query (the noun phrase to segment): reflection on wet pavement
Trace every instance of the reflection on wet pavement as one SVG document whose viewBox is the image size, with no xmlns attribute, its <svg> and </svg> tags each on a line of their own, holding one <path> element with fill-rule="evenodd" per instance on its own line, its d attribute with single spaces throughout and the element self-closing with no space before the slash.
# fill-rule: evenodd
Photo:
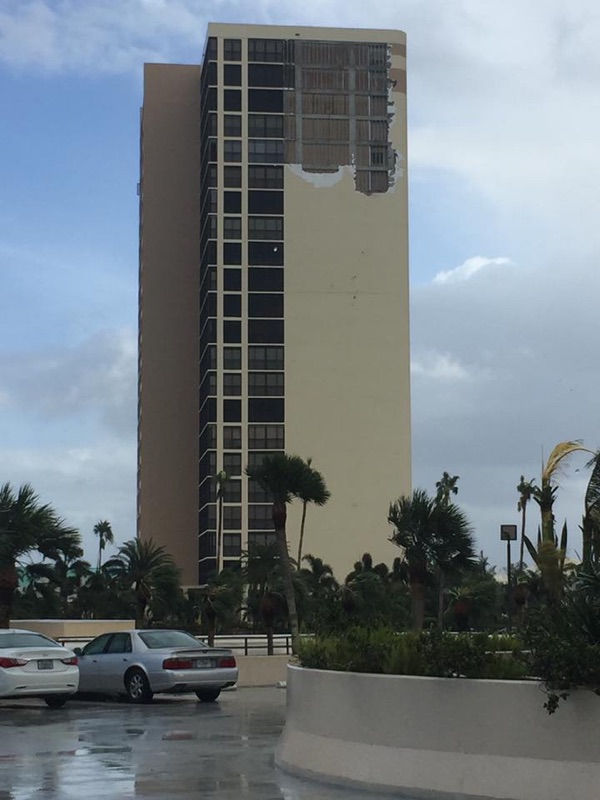
<svg viewBox="0 0 600 800">
<path fill-rule="evenodd" d="M 0 702 L 0 800 L 56 800 L 108 798 L 158 798 L 182 800 L 365 800 L 370 795 L 293 779 L 273 768 L 273 752 L 284 722 L 286 693 L 279 689 L 244 689 L 223 693 L 218 704 L 202 704 L 191 698 L 158 698 L 146 707 L 114 702 L 105 703 L 73 701 L 60 711 L 46 708 L 42 701 Z"/>
</svg>

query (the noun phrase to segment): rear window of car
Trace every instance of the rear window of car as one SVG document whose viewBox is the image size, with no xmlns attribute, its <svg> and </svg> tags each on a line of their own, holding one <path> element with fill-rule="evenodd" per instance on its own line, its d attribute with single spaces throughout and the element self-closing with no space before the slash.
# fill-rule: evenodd
<svg viewBox="0 0 600 800">
<path fill-rule="evenodd" d="M 61 647 L 58 643 L 42 635 L 34 633 L 0 633 L 0 649 L 11 648 L 46 647 Z"/>
<path fill-rule="evenodd" d="M 154 631 L 150 632 L 138 633 L 139 637 L 148 648 L 153 649 L 189 647 L 205 648 L 207 646 L 200 642 L 191 635 L 182 631 Z"/>
</svg>

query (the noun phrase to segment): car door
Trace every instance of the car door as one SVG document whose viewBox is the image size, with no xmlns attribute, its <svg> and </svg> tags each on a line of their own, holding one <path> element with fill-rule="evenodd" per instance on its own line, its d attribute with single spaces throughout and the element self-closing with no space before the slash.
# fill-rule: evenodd
<svg viewBox="0 0 600 800">
<path fill-rule="evenodd" d="M 79 692 L 101 692 L 106 691 L 103 687 L 101 669 L 101 657 L 112 635 L 110 632 L 99 636 L 87 644 L 79 656 L 78 661 L 80 679 L 79 684 Z"/>
<path fill-rule="evenodd" d="M 103 684 L 108 692 L 113 693 L 124 692 L 124 675 L 132 659 L 132 648 L 131 635 L 128 633 L 115 633 L 110 640 L 104 652 L 101 656 L 101 667 L 103 679 Z"/>
</svg>

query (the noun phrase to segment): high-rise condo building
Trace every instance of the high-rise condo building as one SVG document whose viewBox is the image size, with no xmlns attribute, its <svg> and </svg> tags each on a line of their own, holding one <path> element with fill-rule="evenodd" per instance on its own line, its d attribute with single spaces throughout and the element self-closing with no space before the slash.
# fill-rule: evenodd
<svg viewBox="0 0 600 800">
<path fill-rule="evenodd" d="M 235 563 L 249 546 L 273 539 L 270 499 L 244 475 L 244 468 L 279 450 L 312 458 L 313 466 L 323 473 L 332 496 L 325 508 L 308 508 L 304 552 L 321 556 L 341 579 L 365 550 L 389 563 L 397 552 L 388 542 L 388 503 L 410 490 L 410 422 L 405 34 L 395 31 L 210 24 L 202 66 L 146 64 L 141 128 L 139 374 L 138 534 L 166 546 L 182 570 L 185 585 L 202 584 L 216 567 L 217 531 L 222 522 L 221 564 Z M 296 502 L 288 515 L 288 537 L 295 557 L 302 508 Z"/>
</svg>

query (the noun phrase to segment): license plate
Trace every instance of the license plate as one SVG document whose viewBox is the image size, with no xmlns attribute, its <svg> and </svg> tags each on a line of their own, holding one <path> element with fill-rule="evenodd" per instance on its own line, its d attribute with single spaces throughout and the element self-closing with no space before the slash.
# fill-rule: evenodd
<svg viewBox="0 0 600 800">
<path fill-rule="evenodd" d="M 208 669 L 214 666 L 214 659 L 194 659 L 194 667 L 197 669 Z"/>
<path fill-rule="evenodd" d="M 52 670 L 54 665 L 52 659 L 44 659 L 37 661 L 38 670 Z"/>
</svg>

